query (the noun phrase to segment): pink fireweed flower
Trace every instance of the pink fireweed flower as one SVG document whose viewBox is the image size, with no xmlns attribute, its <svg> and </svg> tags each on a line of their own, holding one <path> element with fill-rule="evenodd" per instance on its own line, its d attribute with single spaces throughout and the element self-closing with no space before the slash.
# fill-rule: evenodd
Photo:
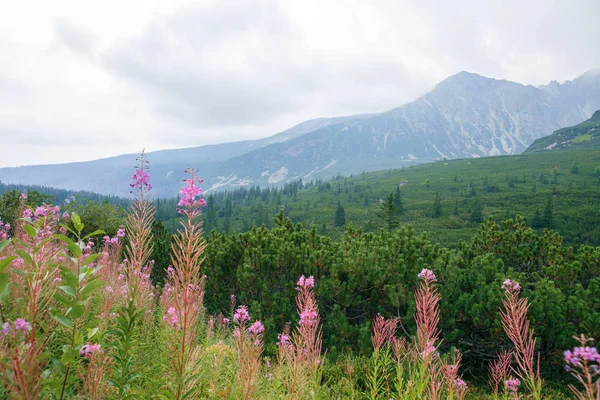
<svg viewBox="0 0 600 400">
<path fill-rule="evenodd" d="M 10 326 L 9 322 L 4 322 L 2 326 L 2 330 L 0 332 L 0 340 L 4 339 L 4 338 L 10 334 Z"/>
<path fill-rule="evenodd" d="M 25 320 L 21 318 L 17 318 L 14 323 L 14 327 L 15 331 L 26 333 L 30 331 L 31 329 L 31 325 Z"/>
<path fill-rule="evenodd" d="M 312 326 L 316 324 L 318 316 L 318 312 L 314 311 L 302 311 L 300 314 L 300 319 L 299 324 L 302 326 Z"/>
<path fill-rule="evenodd" d="M 465 381 L 459 378 L 458 378 L 454 380 L 454 384 L 457 389 L 468 389 L 468 386 Z"/>
<path fill-rule="evenodd" d="M 80 351 L 80 355 L 86 357 L 86 358 L 90 358 L 95 354 L 103 353 L 103 351 L 100 344 L 92 344 L 88 343 L 82 347 Z"/>
<path fill-rule="evenodd" d="M 230 319 L 226 317 L 222 319 L 222 321 L 224 325 L 229 325 L 230 321 Z"/>
<path fill-rule="evenodd" d="M 130 185 L 131 188 L 139 190 L 150 190 L 153 188 L 149 182 L 149 174 L 143 169 L 138 169 L 132 176 L 133 181 Z"/>
<path fill-rule="evenodd" d="M 64 212 L 63 212 L 61 217 L 63 218 L 61 219 L 68 219 L 70 218 L 70 214 L 66 211 Z"/>
<path fill-rule="evenodd" d="M 249 332 L 255 335 L 257 335 L 265 331 L 265 329 L 261 321 L 258 320 L 254 322 L 248 329 Z"/>
<path fill-rule="evenodd" d="M 429 344 L 421 354 L 422 359 L 424 360 L 428 358 L 430 354 L 434 353 L 436 350 L 436 346 Z"/>
<path fill-rule="evenodd" d="M 206 203 L 204 199 L 199 199 L 203 194 L 203 190 L 198 186 L 195 185 L 203 182 L 203 180 L 199 178 L 193 179 L 189 178 L 183 180 L 186 184 L 180 191 L 180 198 L 177 206 L 187 208 L 183 209 L 178 208 L 177 211 L 182 214 L 188 212 L 192 212 L 192 214 L 198 213 L 193 209 L 200 206 L 202 207 L 206 207 Z M 190 172 L 187 169 L 186 172 Z"/>
<path fill-rule="evenodd" d="M 31 209 L 27 208 L 23 211 L 22 217 L 24 218 L 31 219 L 33 215 L 33 213 Z"/>
<path fill-rule="evenodd" d="M 177 326 L 178 322 L 178 316 L 176 315 L 176 311 L 174 307 L 170 307 L 167 312 L 167 314 L 163 316 L 163 320 L 165 321 L 173 327 Z"/>
<path fill-rule="evenodd" d="M 437 282 L 437 279 L 433 271 L 424 268 L 418 275 L 418 278 L 425 281 L 426 283 Z"/>
<path fill-rule="evenodd" d="M 247 306 L 242 306 L 238 307 L 234 314 L 233 320 L 235 324 L 236 323 L 241 324 L 248 321 L 249 319 L 249 315 L 248 311 Z"/>
<path fill-rule="evenodd" d="M 517 392 L 519 387 L 521 383 L 519 379 L 517 378 L 512 378 L 505 381 L 505 386 L 506 390 L 510 392 L 515 393 Z"/>
<path fill-rule="evenodd" d="M 518 282 L 514 281 L 509 280 L 511 279 L 507 279 L 503 282 L 502 289 L 504 290 L 508 293 L 519 293 L 521 289 L 521 287 Z"/>
<path fill-rule="evenodd" d="M 278 337 L 277 346 L 286 347 L 292 346 L 291 345 L 291 343 L 290 336 L 285 334 L 278 334 Z"/>
<path fill-rule="evenodd" d="M 314 282 L 315 284 L 314 277 L 312 276 L 306 278 L 303 274 L 299 279 L 297 283 L 297 287 L 299 288 L 303 287 L 307 288 L 311 288 L 314 287 Z"/>
<path fill-rule="evenodd" d="M 586 346 L 584 347 L 575 347 L 572 352 L 568 350 L 564 352 L 565 362 L 574 366 L 579 366 L 581 360 L 589 362 L 600 362 L 600 355 L 595 347 L 590 347 Z"/>
<path fill-rule="evenodd" d="M 34 214 L 34 216 L 38 218 L 41 217 L 45 216 L 46 212 L 46 208 L 43 206 L 39 206 L 35 209 Z"/>
<path fill-rule="evenodd" d="M 116 236 L 119 238 L 121 238 L 125 237 L 125 229 L 124 227 L 120 227 L 117 232 Z"/>
<path fill-rule="evenodd" d="M 26 192 L 24 192 L 20 194 L 20 199 L 23 200 L 27 200 L 28 196 Z"/>
</svg>

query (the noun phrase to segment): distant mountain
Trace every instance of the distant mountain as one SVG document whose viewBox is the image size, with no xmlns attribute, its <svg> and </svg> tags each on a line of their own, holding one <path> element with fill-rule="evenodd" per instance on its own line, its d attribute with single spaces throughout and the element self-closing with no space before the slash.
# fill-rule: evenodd
<svg viewBox="0 0 600 400">
<path fill-rule="evenodd" d="M 577 125 L 560 129 L 555 132 L 551 135 L 536 140 L 524 153 L 542 152 L 577 149 L 600 149 L 600 109 L 593 114 L 591 118 Z"/>
<path fill-rule="evenodd" d="M 297 179 L 310 180 L 318 177 L 327 178 L 340 173 L 347 174 L 412 165 L 444 158 L 455 159 L 521 153 L 536 140 L 564 126 L 570 126 L 590 117 L 594 111 L 600 109 L 600 70 L 592 70 L 575 79 L 561 84 L 554 82 L 538 88 L 508 81 L 488 78 L 473 73 L 461 72 L 442 81 L 427 94 L 410 103 L 383 113 L 311 120 L 265 139 L 148 153 L 156 196 L 173 196 L 180 185 L 184 168 L 192 166 L 198 168 L 208 190 L 255 185 L 277 185 Z M 85 190 L 114 195 L 127 195 L 135 156 L 127 155 L 90 162 L 0 169 L 0 182 L 45 185 L 68 189 Z"/>
</svg>

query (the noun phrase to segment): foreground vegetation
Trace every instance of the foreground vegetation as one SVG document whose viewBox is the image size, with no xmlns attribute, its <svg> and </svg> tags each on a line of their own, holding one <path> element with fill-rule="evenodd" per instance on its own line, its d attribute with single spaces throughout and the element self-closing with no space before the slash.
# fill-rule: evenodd
<svg viewBox="0 0 600 400">
<path fill-rule="evenodd" d="M 137 195 L 122 226 L 109 235 L 91 230 L 75 211 L 69 214 L 49 205 L 29 208 L 26 194 L 19 199 L 18 216 L 12 226 L 0 226 L 0 317 L 2 323 L 0 357 L 1 396 L 12 398 L 323 398 L 415 399 L 510 398 L 597 398 L 600 389 L 596 372 L 600 358 L 585 338 L 599 336 L 600 247 L 567 247 L 556 232 L 546 230 L 540 235 L 518 218 L 498 224 L 488 219 L 471 240 L 450 251 L 405 227 L 369 233 L 350 227 L 338 241 L 293 223 L 281 212 L 275 219 L 273 229 L 262 227 L 236 234 L 213 233 L 204 239 L 199 216 L 205 204 L 193 170 L 183 189 L 177 207 L 182 217 L 179 233 L 168 241 L 154 221 L 155 205 L 148 200 L 149 178 L 143 157 L 132 185 Z M 171 264 L 155 261 L 157 252 L 166 252 Z M 572 337 L 583 333 L 580 344 Z M 563 371 L 566 363 L 572 376 Z"/>
</svg>

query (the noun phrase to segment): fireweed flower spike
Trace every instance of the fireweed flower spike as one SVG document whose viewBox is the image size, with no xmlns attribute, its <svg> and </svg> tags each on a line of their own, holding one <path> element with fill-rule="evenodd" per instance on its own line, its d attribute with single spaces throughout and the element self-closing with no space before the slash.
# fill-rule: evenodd
<svg viewBox="0 0 600 400">
<path fill-rule="evenodd" d="M 437 279 L 433 271 L 427 269 L 423 269 L 418 275 L 418 278 L 428 283 L 437 282 Z"/>
</svg>

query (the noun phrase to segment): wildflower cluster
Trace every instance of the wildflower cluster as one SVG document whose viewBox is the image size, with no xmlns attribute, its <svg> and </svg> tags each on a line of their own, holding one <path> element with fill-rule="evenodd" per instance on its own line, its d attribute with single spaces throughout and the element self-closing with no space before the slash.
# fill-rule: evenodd
<svg viewBox="0 0 600 400">
<path fill-rule="evenodd" d="M 426 282 L 426 283 L 430 283 L 437 282 L 437 279 L 435 275 L 432 270 L 427 269 L 423 269 L 418 275 L 418 278 Z"/>
<path fill-rule="evenodd" d="M 521 381 L 517 378 L 510 378 L 504 382 L 505 384 L 505 388 L 509 393 L 515 395 L 518 390 L 521 384 Z"/>
<path fill-rule="evenodd" d="M 203 191 L 198 185 L 204 181 L 200 178 L 191 177 L 183 180 L 186 184 L 180 191 L 180 197 L 177 211 L 181 214 L 190 213 L 195 216 L 198 214 L 197 207 L 206 207 L 206 203 L 205 199 L 201 198 Z M 189 170 L 185 171 L 189 173 Z"/>
<path fill-rule="evenodd" d="M 79 353 L 82 357 L 90 358 L 96 354 L 104 353 L 103 352 L 103 351 L 100 344 L 92 344 L 88 343 L 82 347 Z"/>
<path fill-rule="evenodd" d="M 20 333 L 24 335 L 30 332 L 32 328 L 30 324 L 25 320 L 21 318 L 17 318 L 12 325 L 10 321 L 7 321 L 2 324 L 2 328 L 0 331 L 0 340 L 2 340 L 9 336 L 16 336 L 17 333 Z"/>
<path fill-rule="evenodd" d="M 0 240 L 6 240 L 10 238 L 10 233 L 11 227 L 10 223 L 4 223 L 0 218 Z"/>
<path fill-rule="evenodd" d="M 520 292 L 521 288 L 520 284 L 518 282 L 510 280 L 511 279 L 507 279 L 503 282 L 502 289 L 504 290 L 508 293 L 514 293 L 518 294 Z"/>
</svg>

